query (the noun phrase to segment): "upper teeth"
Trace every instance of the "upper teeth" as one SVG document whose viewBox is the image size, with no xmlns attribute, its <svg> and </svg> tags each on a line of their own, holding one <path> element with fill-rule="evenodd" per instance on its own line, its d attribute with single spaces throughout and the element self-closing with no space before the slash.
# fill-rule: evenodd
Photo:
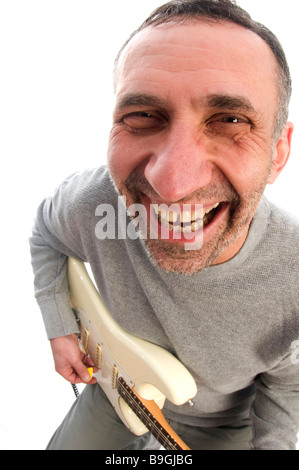
<svg viewBox="0 0 299 470">
<path fill-rule="evenodd" d="M 191 204 L 184 204 L 183 207 L 178 204 L 174 204 L 168 207 L 166 204 L 151 204 L 157 216 L 160 216 L 162 220 L 173 223 L 178 224 L 184 223 L 185 224 L 191 223 L 203 219 L 205 215 L 215 208 L 219 206 L 220 203 L 217 203 L 207 208 L 203 208 L 203 204 L 196 204 L 191 209 Z"/>
</svg>

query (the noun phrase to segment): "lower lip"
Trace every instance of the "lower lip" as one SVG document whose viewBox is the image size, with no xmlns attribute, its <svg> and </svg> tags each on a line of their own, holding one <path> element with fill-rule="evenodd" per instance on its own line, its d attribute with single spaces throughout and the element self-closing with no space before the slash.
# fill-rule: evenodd
<svg viewBox="0 0 299 470">
<path fill-rule="evenodd" d="M 209 236 L 209 234 L 219 222 L 224 215 L 228 207 L 227 203 L 223 203 L 221 208 L 214 217 L 212 221 L 202 229 L 200 229 L 194 232 L 190 232 L 186 233 L 182 232 L 175 232 L 172 230 L 167 228 L 160 224 L 154 211 L 150 200 L 147 196 L 143 194 L 142 199 L 143 205 L 146 207 L 151 226 L 151 229 L 155 237 L 155 238 L 162 239 L 170 243 L 183 244 L 193 243 L 197 241 L 195 240 L 201 239 L 204 235 L 205 239 Z"/>
</svg>

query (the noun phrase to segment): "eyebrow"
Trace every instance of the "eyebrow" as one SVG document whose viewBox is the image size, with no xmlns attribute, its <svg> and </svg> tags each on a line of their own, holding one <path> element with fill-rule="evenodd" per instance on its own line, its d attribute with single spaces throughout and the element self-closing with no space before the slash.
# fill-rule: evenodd
<svg viewBox="0 0 299 470">
<path fill-rule="evenodd" d="M 142 94 L 128 93 L 123 96 L 117 101 L 116 106 L 116 111 L 119 111 L 125 108 L 132 106 L 145 106 L 162 107 L 166 108 L 166 102 L 160 98 L 156 96 L 149 94 Z"/>
<path fill-rule="evenodd" d="M 192 103 L 195 108 L 199 107 L 217 109 L 224 109 L 232 111 L 242 111 L 256 114 L 257 112 L 248 98 L 244 96 L 223 94 L 219 93 L 220 94 L 211 94 L 202 98 L 192 100 Z M 120 111 L 128 107 L 135 106 L 145 107 L 148 106 L 167 109 L 167 102 L 159 97 L 150 94 L 142 93 L 127 93 L 118 100 L 116 104 L 115 111 Z"/>
<path fill-rule="evenodd" d="M 203 102 L 204 107 L 225 109 L 232 110 L 241 110 L 253 113 L 256 113 L 256 111 L 249 99 L 246 97 L 237 95 L 217 94 L 212 94 L 204 98 L 204 104 Z"/>
</svg>

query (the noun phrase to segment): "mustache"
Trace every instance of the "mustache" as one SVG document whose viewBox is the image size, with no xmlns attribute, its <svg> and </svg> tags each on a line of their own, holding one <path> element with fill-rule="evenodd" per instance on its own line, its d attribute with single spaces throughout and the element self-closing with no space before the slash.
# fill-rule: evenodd
<svg viewBox="0 0 299 470">
<path fill-rule="evenodd" d="M 199 203 L 204 200 L 216 200 L 220 202 L 229 202 L 237 205 L 240 200 L 238 193 L 230 183 L 224 176 L 219 175 L 218 179 L 212 183 L 196 190 L 192 193 L 185 196 L 181 199 L 174 202 L 180 204 L 186 202 Z M 132 196 L 136 202 L 141 202 L 140 193 L 145 193 L 151 200 L 160 200 L 161 198 L 148 181 L 145 176 L 136 172 L 134 172 L 129 175 L 124 184 L 126 189 Z M 168 203 L 173 204 L 174 200 Z"/>
</svg>

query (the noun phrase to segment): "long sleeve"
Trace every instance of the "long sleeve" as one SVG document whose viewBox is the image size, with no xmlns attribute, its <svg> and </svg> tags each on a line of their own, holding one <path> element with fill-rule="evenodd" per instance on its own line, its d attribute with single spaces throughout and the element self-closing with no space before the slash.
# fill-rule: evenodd
<svg viewBox="0 0 299 470">
<path fill-rule="evenodd" d="M 69 176 L 55 192 L 53 197 L 45 199 L 39 206 L 30 242 L 32 265 L 35 279 L 34 283 L 35 295 L 43 317 L 48 338 L 52 338 L 78 332 L 78 326 L 69 304 L 69 294 L 67 278 L 67 257 L 72 256 L 86 262 L 86 250 L 84 246 L 84 233 L 94 231 L 94 203 L 90 186 L 90 181 L 98 181 L 99 169 Z"/>
<path fill-rule="evenodd" d="M 297 434 L 299 426 L 299 402 L 298 398 L 299 390 L 299 364 L 292 360 L 292 353 L 290 353 L 272 370 L 259 376 L 256 381 L 257 388 L 255 402 L 252 410 L 253 432 L 253 448 L 257 450 L 295 450 L 296 446 Z"/>
<path fill-rule="evenodd" d="M 36 225 L 33 230 L 32 236 L 30 240 L 32 260 L 32 264 L 35 278 L 34 286 L 36 299 L 40 308 L 43 318 L 48 338 L 49 339 L 78 332 L 78 327 L 73 313 L 69 304 L 69 293 L 67 279 L 67 256 L 53 248 L 44 241 Z"/>
</svg>

